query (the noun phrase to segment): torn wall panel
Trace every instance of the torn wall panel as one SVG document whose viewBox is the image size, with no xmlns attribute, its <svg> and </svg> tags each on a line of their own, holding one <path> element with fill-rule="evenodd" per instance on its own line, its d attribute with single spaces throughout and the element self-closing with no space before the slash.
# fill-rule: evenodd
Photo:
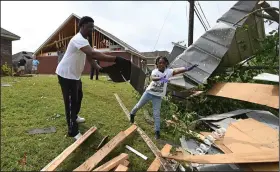
<svg viewBox="0 0 280 172">
<path fill-rule="evenodd" d="M 216 96 L 223 97 L 240 100 L 254 103 L 264 105 L 275 108 L 279 109 L 279 86 L 273 85 L 258 84 L 246 83 L 217 83 L 205 94 Z"/>
</svg>

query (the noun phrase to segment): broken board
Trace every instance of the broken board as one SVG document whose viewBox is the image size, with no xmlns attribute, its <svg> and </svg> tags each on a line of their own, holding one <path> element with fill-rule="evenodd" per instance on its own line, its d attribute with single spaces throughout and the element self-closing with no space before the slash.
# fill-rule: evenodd
<svg viewBox="0 0 280 172">
<path fill-rule="evenodd" d="M 218 96 L 223 97 L 240 100 L 254 103 L 264 105 L 278 109 L 279 109 L 279 86 L 275 85 L 258 84 L 248 83 L 217 83 L 206 93 L 209 95 Z"/>
<path fill-rule="evenodd" d="M 123 153 L 118 156 L 109 161 L 97 168 L 92 171 L 109 171 L 120 164 L 124 162 L 124 160 L 127 160 L 128 158 L 128 154 Z"/>
<path fill-rule="evenodd" d="M 52 161 L 46 166 L 40 171 L 54 171 L 69 155 L 79 146 L 93 133 L 98 129 L 96 127 L 92 127 L 77 140 L 71 145 L 67 148 L 59 155 Z"/>
<path fill-rule="evenodd" d="M 164 170 L 169 171 L 174 171 L 171 165 L 166 160 L 162 158 L 159 150 L 156 146 L 143 130 L 139 127 L 138 126 L 137 131 L 145 142 L 152 151 L 157 158 L 159 158 L 161 164 L 164 169 Z M 117 94 L 114 94 L 117 100 L 123 111 L 129 120 L 129 112 Z"/>
<path fill-rule="evenodd" d="M 247 163 L 252 163 L 279 162 L 279 152 L 277 151 L 258 151 L 260 152 L 240 153 L 219 154 L 211 155 L 191 155 L 187 156 L 179 155 L 175 156 L 171 155 L 167 156 L 168 155 L 163 155 L 163 157 L 174 159 L 180 161 L 184 161 L 196 163 L 205 164 L 220 164 Z"/>
<path fill-rule="evenodd" d="M 148 171 L 158 171 L 160 167 L 161 164 L 160 163 L 159 159 L 156 157 L 147 170 Z M 167 144 L 162 148 L 161 153 L 162 154 L 167 155 L 169 154 L 172 147 L 171 145 Z"/>
<path fill-rule="evenodd" d="M 117 168 L 116 167 L 115 171 L 127 171 L 128 169 L 129 168 L 121 164 L 119 164 Z"/>
<path fill-rule="evenodd" d="M 100 149 L 93 155 L 89 158 L 82 164 L 73 171 L 91 171 L 98 163 L 102 161 L 105 156 L 106 156 L 112 151 L 120 144 L 130 135 L 137 129 L 137 127 L 136 125 L 131 125 L 127 130 L 123 131 L 122 131 L 112 139 Z"/>
</svg>

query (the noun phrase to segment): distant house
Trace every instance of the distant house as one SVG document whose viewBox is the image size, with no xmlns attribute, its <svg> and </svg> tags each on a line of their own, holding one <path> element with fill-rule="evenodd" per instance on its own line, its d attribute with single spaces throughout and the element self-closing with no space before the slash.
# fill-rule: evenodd
<svg viewBox="0 0 280 172">
<path fill-rule="evenodd" d="M 39 61 L 40 61 L 40 65 L 38 67 L 38 72 L 42 74 L 55 74 L 55 71 L 58 64 L 58 54 L 57 52 L 61 49 L 66 49 L 67 46 L 71 38 L 79 31 L 78 26 L 79 21 L 80 17 L 72 13 L 58 28 L 34 53 Z M 115 36 L 107 32 L 99 27 L 95 25 L 94 30 L 92 33 L 91 38 L 89 38 L 89 42 L 91 43 L 92 47 L 96 47 L 100 51 L 112 55 L 121 56 L 129 60 L 138 66 L 144 71 L 146 71 L 146 57 L 139 52 L 135 49 Z M 86 61 L 85 67 L 83 73 L 84 74 L 90 74 L 90 64 Z M 108 66 L 113 63 L 105 62 L 100 62 L 101 67 Z"/>
<path fill-rule="evenodd" d="M 1 65 L 5 64 L 5 61 L 11 68 L 12 64 L 12 41 L 19 40 L 20 40 L 20 37 L 2 28 L 1 29 Z"/>
<path fill-rule="evenodd" d="M 20 59 L 24 58 L 26 61 L 25 69 L 25 73 L 31 73 L 32 69 L 32 63 L 33 57 L 32 59 L 33 52 L 30 52 L 22 51 L 17 53 L 13 55 L 12 56 L 12 61 L 14 69 L 16 69 L 18 66 L 17 65 Z"/>
<path fill-rule="evenodd" d="M 141 54 L 145 56 L 147 60 L 147 66 L 150 71 L 152 71 L 155 67 L 155 59 L 159 56 L 166 56 L 166 58 L 169 54 L 169 52 L 167 51 L 156 51 L 152 52 L 142 52 Z"/>
</svg>

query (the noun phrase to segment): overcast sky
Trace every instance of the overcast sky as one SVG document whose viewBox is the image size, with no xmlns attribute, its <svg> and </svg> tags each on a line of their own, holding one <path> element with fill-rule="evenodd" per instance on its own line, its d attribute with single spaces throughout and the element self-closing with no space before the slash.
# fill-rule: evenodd
<svg viewBox="0 0 280 172">
<path fill-rule="evenodd" d="M 176 42 L 188 39 L 188 16 L 189 5 L 187 1 L 98 1 L 17 1 L 1 1 L 1 27 L 21 37 L 20 41 L 14 41 L 12 52 L 14 54 L 20 51 L 29 51 L 34 52 L 64 21 L 69 16 L 74 13 L 81 17 L 86 15 L 92 17 L 95 21 L 96 25 L 109 32 L 138 50 L 142 52 L 147 51 L 153 51 L 155 46 L 155 50 L 166 50 L 170 52 L 173 46 L 170 42 Z M 215 25 L 217 19 L 232 7 L 238 1 L 199 1 L 201 6 L 211 27 Z M 197 17 L 195 15 L 194 38 L 194 42 L 205 32 Z M 279 8 L 279 1 L 267 1 L 273 6 Z M 268 29 L 275 29 L 278 25 L 275 24 L 268 26 Z M 157 38 L 164 23 L 164 25 L 157 44 Z"/>
</svg>

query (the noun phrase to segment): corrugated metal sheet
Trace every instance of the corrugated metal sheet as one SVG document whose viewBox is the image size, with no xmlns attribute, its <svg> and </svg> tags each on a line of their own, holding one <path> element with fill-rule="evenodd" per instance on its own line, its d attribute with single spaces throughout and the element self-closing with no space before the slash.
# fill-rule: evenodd
<svg viewBox="0 0 280 172">
<path fill-rule="evenodd" d="M 174 46 L 171 52 L 167 57 L 167 58 L 170 63 L 174 61 L 176 57 L 183 53 L 187 48 L 188 47 L 185 47 L 177 43 L 173 43 Z"/>
<path fill-rule="evenodd" d="M 194 168 L 198 171 L 239 171 L 241 170 L 237 165 L 233 164 L 200 164 Z M 185 139 L 184 137 L 180 138 L 182 148 L 185 150 L 190 152 L 195 155 L 199 153 L 196 150 L 196 148 L 199 148 L 200 144 L 200 142 L 198 142 L 192 139 L 186 140 Z M 212 147 L 208 150 L 207 154 L 219 154 L 224 153 L 215 147 Z"/>
<path fill-rule="evenodd" d="M 215 129 L 219 127 L 220 126 L 224 126 L 222 127 L 227 128 L 230 122 L 234 121 L 237 117 L 242 115 L 248 118 L 251 118 L 256 120 L 274 129 L 278 130 L 279 128 L 279 118 L 277 117 L 273 114 L 268 111 L 255 110 L 245 109 L 241 109 L 239 110 L 233 111 L 221 114 L 217 114 L 208 116 L 204 118 L 198 119 L 202 121 L 203 121 L 207 124 L 208 124 L 210 128 Z"/>
<path fill-rule="evenodd" d="M 255 9 L 257 1 L 239 1 L 226 13 L 218 20 L 216 25 L 204 34 L 192 45 L 188 47 L 185 51 L 175 58 L 175 60 L 171 63 L 171 67 L 176 68 L 176 67 L 189 66 L 195 64 L 199 64 L 199 66 L 191 71 L 184 73 L 184 78 L 170 83 L 188 89 L 196 86 L 200 84 L 206 84 L 208 79 L 217 68 L 221 67 L 227 67 L 232 66 L 252 55 L 260 44 L 254 39 L 263 37 L 264 33 L 264 27 L 263 20 L 253 15 L 242 21 L 238 25 L 234 26 L 232 25 L 240 19 Z M 171 61 L 175 53 L 181 52 L 177 45 L 175 43 L 174 53 L 171 52 L 170 59 Z M 247 31 L 238 27 L 242 26 L 246 26 L 248 25 Z M 186 82 L 189 84 L 182 84 L 182 82 Z"/>
</svg>

